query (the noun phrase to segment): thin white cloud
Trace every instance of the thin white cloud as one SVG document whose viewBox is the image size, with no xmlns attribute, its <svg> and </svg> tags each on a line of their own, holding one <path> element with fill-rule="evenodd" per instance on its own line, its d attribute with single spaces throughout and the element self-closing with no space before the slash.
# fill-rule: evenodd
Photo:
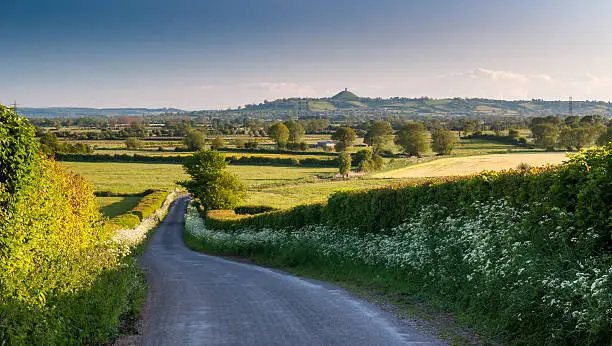
<svg viewBox="0 0 612 346">
<path fill-rule="evenodd" d="M 450 78 L 466 77 L 474 79 L 506 80 L 522 82 L 537 81 L 550 81 L 553 79 L 549 75 L 543 74 L 523 74 L 511 71 L 501 70 L 495 70 L 479 67 L 479 68 L 472 70 L 447 74 L 438 76 L 439 79 Z"/>
</svg>

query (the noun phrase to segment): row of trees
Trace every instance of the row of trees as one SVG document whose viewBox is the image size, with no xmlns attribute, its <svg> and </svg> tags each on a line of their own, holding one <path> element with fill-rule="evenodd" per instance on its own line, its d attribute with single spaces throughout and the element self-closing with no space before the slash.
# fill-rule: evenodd
<svg viewBox="0 0 612 346">
<path fill-rule="evenodd" d="M 558 117 L 551 116 L 545 117 L 538 117 L 531 120 L 530 128 L 536 145 L 547 149 L 552 150 L 556 147 L 561 147 L 570 150 L 579 149 L 590 146 L 597 143 L 602 145 L 606 143 L 605 136 L 607 129 L 603 123 L 604 119 L 600 116 L 586 116 L 582 117 L 576 116 L 572 116 L 568 117 L 563 120 Z"/>
</svg>

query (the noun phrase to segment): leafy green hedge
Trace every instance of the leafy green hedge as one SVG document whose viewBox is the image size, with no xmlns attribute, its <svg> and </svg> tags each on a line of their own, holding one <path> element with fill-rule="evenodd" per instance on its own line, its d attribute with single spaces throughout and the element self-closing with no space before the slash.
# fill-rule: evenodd
<svg viewBox="0 0 612 346">
<path fill-rule="evenodd" d="M 576 213 L 577 226 L 582 230 L 592 227 L 605 239 L 610 239 L 610 230 L 612 223 L 612 143 L 605 147 L 588 150 L 571 158 L 569 162 L 558 167 L 535 168 L 528 170 L 512 170 L 500 172 L 486 172 L 468 177 L 457 177 L 433 179 L 422 183 L 363 191 L 340 191 L 331 196 L 325 205 L 298 206 L 287 211 L 275 211 L 243 218 L 237 220 L 207 219 L 207 223 L 219 229 L 235 229 L 249 227 L 261 228 L 278 227 L 300 227 L 307 224 L 319 223 L 342 229 L 356 229 L 363 233 L 374 232 L 396 226 L 415 215 L 426 205 L 436 204 L 444 207 L 453 208 L 491 199 L 509 199 L 514 206 L 523 207 L 537 204 L 547 208 L 556 207 L 566 212 Z"/>
<path fill-rule="evenodd" d="M 137 267 L 133 258 L 125 255 L 122 248 L 112 241 L 113 231 L 104 224 L 90 184 L 82 177 L 66 172 L 64 168 L 41 155 L 38 141 L 34 137 L 34 129 L 26 120 L 0 104 L 0 344 L 20 345 L 85 344 L 101 344 L 109 341 L 118 335 L 120 317 L 137 314 L 138 303 L 144 296 L 146 285 L 141 270 Z"/>
<path fill-rule="evenodd" d="M 95 154 L 91 155 L 75 154 L 56 154 L 55 157 L 58 161 L 83 162 L 123 162 L 146 163 L 164 163 L 181 164 L 186 161 L 187 156 L 151 156 L 135 154 L 134 155 L 122 154 Z M 296 158 L 274 157 L 250 156 L 235 157 L 233 156 L 226 157 L 230 164 L 237 165 L 262 165 L 285 166 L 320 167 L 337 167 L 338 163 L 337 158 L 330 159 L 308 158 L 300 159 Z"/>
<path fill-rule="evenodd" d="M 152 214 L 161 207 L 169 192 L 165 190 L 152 190 L 151 192 L 144 196 L 140 202 L 133 209 L 126 213 L 115 217 L 109 220 L 109 224 L 116 226 L 115 228 L 135 228 L 144 219 Z"/>
<path fill-rule="evenodd" d="M 246 215 L 244 214 L 251 215 L 258 214 L 275 210 L 276 208 L 270 206 L 262 205 L 244 205 L 246 206 L 241 206 L 234 208 L 234 212 L 237 214 Z"/>
</svg>

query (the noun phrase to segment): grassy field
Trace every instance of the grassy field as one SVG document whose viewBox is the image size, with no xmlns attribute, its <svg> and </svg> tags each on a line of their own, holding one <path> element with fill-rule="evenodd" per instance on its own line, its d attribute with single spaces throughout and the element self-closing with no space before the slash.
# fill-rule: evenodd
<svg viewBox="0 0 612 346">
<path fill-rule="evenodd" d="M 343 181 L 327 180 L 319 179 L 314 177 L 329 177 L 338 170 L 334 168 L 311 168 L 237 165 L 229 167 L 230 171 L 234 172 L 247 187 L 248 191 L 244 204 L 259 204 L 268 205 L 278 208 L 287 208 L 300 204 L 324 201 L 330 194 L 339 189 L 348 188 L 365 188 L 389 185 L 403 181 L 403 179 L 356 179 Z M 64 162 L 64 166 L 84 176 L 94 184 L 96 191 L 110 191 L 118 193 L 138 193 L 147 189 L 175 187 L 174 181 L 188 178 L 180 165 L 175 164 L 113 163 Z M 130 199 L 121 197 L 101 197 L 97 200 L 103 208 L 105 215 L 113 216 L 129 209 Z"/>
<path fill-rule="evenodd" d="M 93 183 L 96 191 L 110 191 L 118 193 L 138 193 L 150 189 L 160 189 L 174 187 L 177 180 L 183 180 L 187 178 L 182 166 L 178 164 L 119 163 L 107 162 L 98 163 L 82 162 L 62 162 L 61 164 L 71 170 L 84 176 Z M 336 172 L 336 168 L 313 168 L 291 167 L 259 166 L 236 165 L 229 167 L 230 171 L 236 174 L 247 187 L 276 186 L 292 182 L 298 182 L 318 176 L 328 176 Z"/>
<path fill-rule="evenodd" d="M 521 153 L 505 154 L 483 155 L 444 158 L 395 170 L 374 174 L 373 176 L 379 178 L 407 178 L 430 177 L 467 175 L 479 172 L 485 170 L 501 170 L 515 168 L 521 163 L 525 163 L 534 166 L 542 166 L 548 164 L 559 164 L 567 160 L 566 153 L 558 153 L 540 152 L 538 153 Z"/>
<path fill-rule="evenodd" d="M 111 218 L 125 213 L 134 208 L 140 201 L 143 197 L 133 197 L 96 197 L 96 200 L 101 208 L 103 214 Z"/>
</svg>

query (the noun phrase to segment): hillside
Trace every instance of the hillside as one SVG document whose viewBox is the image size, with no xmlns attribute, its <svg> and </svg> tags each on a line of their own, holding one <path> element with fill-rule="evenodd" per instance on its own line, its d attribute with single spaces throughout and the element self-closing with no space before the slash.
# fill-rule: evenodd
<svg viewBox="0 0 612 346">
<path fill-rule="evenodd" d="M 424 115 L 493 116 L 535 116 L 565 114 L 569 113 L 569 101 L 521 100 L 510 101 L 479 98 L 457 98 L 435 99 L 425 97 L 417 98 L 395 97 L 385 99 L 361 97 L 346 89 L 331 97 L 325 98 L 298 98 L 280 99 L 257 104 L 246 105 L 243 110 L 250 111 L 259 111 L 278 112 L 287 111 L 303 113 L 341 112 L 345 110 L 351 110 L 360 112 L 379 111 L 401 115 Z M 573 113 L 577 115 L 596 114 L 612 116 L 612 103 L 600 101 L 573 101 Z"/>
<path fill-rule="evenodd" d="M 82 117 L 105 116 L 131 116 L 154 115 L 166 113 L 174 113 L 183 112 L 183 110 L 174 108 L 159 108 L 155 109 L 143 108 L 104 108 L 100 109 L 96 108 L 57 107 L 47 107 L 35 108 L 21 107 L 17 110 L 19 114 L 30 118 L 66 117 Z"/>
</svg>

